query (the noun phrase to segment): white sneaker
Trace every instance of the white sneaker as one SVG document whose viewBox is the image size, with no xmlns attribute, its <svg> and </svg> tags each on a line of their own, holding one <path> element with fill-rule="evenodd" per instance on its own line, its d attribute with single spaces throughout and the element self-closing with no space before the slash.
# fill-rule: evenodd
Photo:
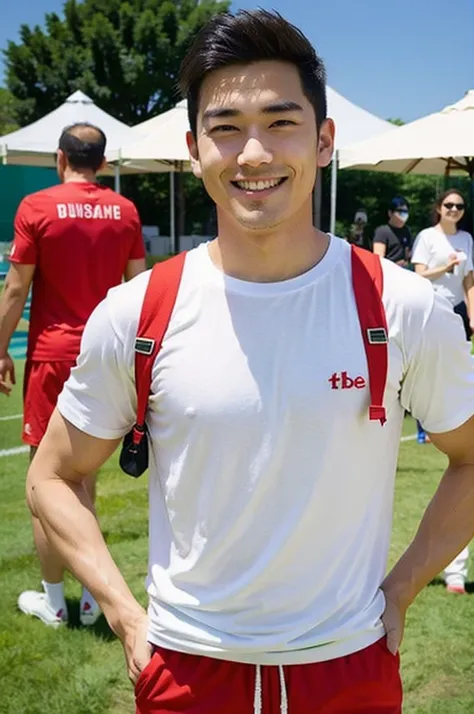
<svg viewBox="0 0 474 714">
<path fill-rule="evenodd" d="M 39 618 L 45 624 L 52 627 L 57 628 L 67 623 L 68 619 L 67 608 L 60 609 L 57 613 L 53 610 L 45 593 L 36 591 L 25 591 L 18 597 L 18 607 L 24 613 Z"/>
<path fill-rule="evenodd" d="M 461 575 L 457 575 L 455 576 L 448 576 L 445 578 L 446 590 L 448 592 L 458 594 L 466 594 L 465 583 L 465 578 Z"/>
<path fill-rule="evenodd" d="M 80 607 L 80 621 L 82 625 L 88 627 L 92 626 L 96 623 L 99 618 L 101 614 L 101 610 L 99 606 L 95 600 L 86 600 L 81 600 Z"/>
</svg>

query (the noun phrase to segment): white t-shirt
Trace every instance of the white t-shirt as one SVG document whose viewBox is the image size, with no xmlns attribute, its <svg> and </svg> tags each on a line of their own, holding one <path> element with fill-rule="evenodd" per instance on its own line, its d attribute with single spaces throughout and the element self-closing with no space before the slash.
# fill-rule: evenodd
<svg viewBox="0 0 474 714">
<path fill-rule="evenodd" d="M 385 402 L 388 423 L 369 422 L 368 371 L 351 281 L 350 245 L 332 236 L 327 253 L 318 265 L 299 277 L 276 283 L 254 283 L 227 277 L 211 262 L 206 244 L 188 253 L 173 316 L 154 367 L 148 421 L 151 443 L 149 482 L 150 549 L 148 578 L 150 642 L 170 649 L 248 663 L 283 664 L 322 661 L 358 651 L 381 638 L 384 597 L 379 587 L 385 575 L 390 538 L 395 473 L 404 409 L 410 410 L 431 432 L 444 432 L 462 425 L 474 412 L 474 372 L 460 321 L 444 298 L 436 297 L 428 281 L 383 260 L 385 306 L 389 328 L 389 371 Z M 149 273 L 113 289 L 93 314 L 85 330 L 81 354 L 59 400 L 59 410 L 74 426 L 98 438 L 122 437 L 134 424 L 136 403 L 133 369 L 134 340 Z"/>
<path fill-rule="evenodd" d="M 469 272 L 473 271 L 473 261 L 472 257 L 473 245 L 473 240 L 470 234 L 464 231 L 459 231 L 453 235 L 448 235 L 434 226 L 421 231 L 415 241 L 412 254 L 412 263 L 418 263 L 426 265 L 430 269 L 440 267 L 447 264 L 452 253 L 458 252 L 463 261 L 455 267 L 452 273 L 445 273 L 435 280 L 431 281 L 436 292 L 445 296 L 454 307 L 465 300 L 463 281 Z"/>
</svg>

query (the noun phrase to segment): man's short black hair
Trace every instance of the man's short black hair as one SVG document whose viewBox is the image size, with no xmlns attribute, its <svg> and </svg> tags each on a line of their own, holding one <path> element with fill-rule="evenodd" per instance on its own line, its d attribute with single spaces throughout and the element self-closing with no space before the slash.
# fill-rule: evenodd
<svg viewBox="0 0 474 714">
<path fill-rule="evenodd" d="M 103 131 L 99 128 L 88 123 L 76 123 L 63 129 L 59 142 L 58 148 L 62 150 L 66 156 L 68 163 L 72 169 L 87 169 L 97 172 L 103 162 L 106 148 L 106 137 Z"/>
<path fill-rule="evenodd" d="M 250 11 L 242 10 L 234 14 L 226 12 L 214 16 L 201 30 L 196 37 L 181 65 L 179 82 L 181 91 L 188 103 L 188 115 L 191 131 L 196 136 L 198 106 L 200 89 L 205 78 L 210 72 L 232 65 L 240 65 L 267 60 L 283 61 L 295 65 L 299 73 L 304 93 L 314 108 L 318 130 L 327 115 L 326 82 L 326 74 L 324 64 L 309 41 L 301 31 L 277 13 L 260 9 Z"/>
</svg>

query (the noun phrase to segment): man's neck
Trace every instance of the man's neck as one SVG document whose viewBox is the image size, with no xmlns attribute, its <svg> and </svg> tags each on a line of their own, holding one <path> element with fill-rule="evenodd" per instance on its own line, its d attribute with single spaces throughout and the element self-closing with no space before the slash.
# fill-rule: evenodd
<svg viewBox="0 0 474 714">
<path fill-rule="evenodd" d="M 69 170 L 64 173 L 63 183 L 96 183 L 96 174 L 91 171 L 77 171 Z"/>
<path fill-rule="evenodd" d="M 218 236 L 210 245 L 209 254 L 214 264 L 228 276 L 252 282 L 277 282 L 290 279 L 306 272 L 321 260 L 329 245 L 329 236 L 314 228 L 310 215 L 292 222 L 291 226 L 284 225 L 267 234 L 258 234 L 220 218 Z"/>
</svg>

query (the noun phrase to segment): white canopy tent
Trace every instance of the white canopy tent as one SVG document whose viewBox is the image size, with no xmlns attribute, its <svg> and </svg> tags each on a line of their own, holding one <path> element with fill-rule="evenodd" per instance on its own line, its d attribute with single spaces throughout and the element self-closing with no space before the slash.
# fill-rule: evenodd
<svg viewBox="0 0 474 714">
<path fill-rule="evenodd" d="M 462 99 L 452 105 L 447 106 L 439 112 L 428 115 L 403 126 L 389 134 L 383 134 L 370 140 L 345 147 L 340 154 L 340 167 L 404 173 L 442 175 L 446 176 L 467 174 L 471 180 L 472 217 L 474 226 L 474 90 L 469 90 Z"/>
<path fill-rule="evenodd" d="M 100 109 L 87 95 L 80 91 L 76 91 L 66 99 L 64 103 L 48 114 L 27 126 L 0 137 L 0 156 L 3 164 L 8 164 L 51 167 L 55 165 L 54 156 L 57 150 L 58 142 L 61 132 L 66 126 L 79 122 L 87 122 L 99 127 L 105 134 L 107 138 L 107 160 L 114 149 L 136 138 L 137 134 L 132 132 L 132 128 Z M 141 172 L 143 167 L 136 165 L 123 166 L 126 172 Z M 104 173 L 116 175 L 116 184 L 120 181 L 116 167 L 109 167 Z M 166 167 L 156 165 L 146 170 L 167 170 Z"/>
<path fill-rule="evenodd" d="M 187 108 L 187 102 L 184 98 L 171 109 L 133 127 L 134 143 L 127 147 L 121 147 L 122 151 L 128 152 L 134 156 L 141 156 L 143 160 L 150 158 L 157 160 L 158 155 L 162 157 L 160 160 L 172 162 L 189 162 L 189 154 L 185 138 L 189 126 Z"/>
<path fill-rule="evenodd" d="M 424 117 L 398 128 L 393 132 L 387 133 L 368 140 L 345 146 L 340 152 L 340 166 L 354 168 L 407 173 L 444 175 L 466 173 L 474 179 L 474 90 L 469 90 L 460 101 L 443 109 L 439 112 Z"/>
<path fill-rule="evenodd" d="M 189 170 L 189 155 L 185 139 L 189 126 L 187 112 L 187 103 L 184 99 L 172 109 L 135 126 L 132 131 L 140 135 L 131 143 L 122 145 L 118 150 L 110 152 L 110 159 L 116 161 L 138 162 L 143 166 L 152 165 L 156 161 L 169 163 L 170 179 L 173 192 L 174 170 Z M 335 219 L 337 174 L 337 156 L 339 149 L 347 144 L 386 132 L 394 128 L 393 125 L 373 115 L 349 101 L 330 87 L 327 87 L 328 115 L 333 118 L 336 124 L 336 151 L 333 159 L 331 201 L 331 230 L 334 231 Z M 172 238 L 174 237 L 174 201 L 172 197 Z"/>
<path fill-rule="evenodd" d="M 119 148 L 110 152 L 110 160 L 115 161 L 120 166 L 128 164 L 139 165 L 143 167 L 143 172 L 154 171 L 157 165 L 170 172 L 170 228 L 171 248 L 173 253 L 176 245 L 175 194 L 175 187 L 174 174 L 178 171 L 190 171 L 189 154 L 185 138 L 187 132 L 189 128 L 186 100 L 182 100 L 171 109 L 132 127 L 132 140 Z"/>
<path fill-rule="evenodd" d="M 328 108 L 328 114 L 336 123 L 336 132 L 335 151 L 333 155 L 331 179 L 330 228 L 331 233 L 335 233 L 337 194 L 337 175 L 340 153 L 343 148 L 350 144 L 393 131 L 396 127 L 389 122 L 383 120 L 351 102 L 328 86 L 327 90 Z"/>
<path fill-rule="evenodd" d="M 389 131 L 395 126 L 390 123 L 372 114 L 366 110 L 354 104 L 330 87 L 327 87 L 328 115 L 335 120 L 336 128 L 336 149 L 339 151 L 344 147 L 357 141 L 361 141 Z"/>
</svg>

